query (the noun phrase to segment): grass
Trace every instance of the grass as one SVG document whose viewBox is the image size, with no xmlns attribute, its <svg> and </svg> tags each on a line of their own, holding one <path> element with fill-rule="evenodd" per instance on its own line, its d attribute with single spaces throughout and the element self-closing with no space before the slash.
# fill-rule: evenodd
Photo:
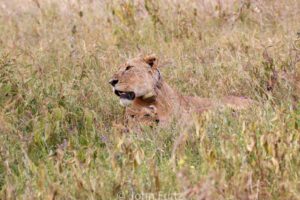
<svg viewBox="0 0 300 200">
<path fill-rule="evenodd" d="M 0 199 L 168 199 L 296 199 L 300 199 L 300 156 L 300 121 L 299 88 L 296 81 L 300 74 L 299 12 L 300 4 L 298 0 L 274 1 L 205 1 L 187 0 L 175 2 L 146 0 L 142 1 L 74 1 L 5 0 L 0 5 L 0 179 Z M 182 93 L 216 98 L 223 95 L 240 95 L 249 97 L 257 101 L 259 105 L 253 109 L 237 112 L 229 110 L 217 110 L 194 117 L 194 126 L 182 127 L 176 122 L 165 128 L 154 128 L 144 127 L 141 133 L 122 133 L 122 115 L 123 111 L 107 82 L 119 64 L 140 53 L 156 53 L 162 62 L 168 63 L 162 70 L 163 78 Z"/>
</svg>

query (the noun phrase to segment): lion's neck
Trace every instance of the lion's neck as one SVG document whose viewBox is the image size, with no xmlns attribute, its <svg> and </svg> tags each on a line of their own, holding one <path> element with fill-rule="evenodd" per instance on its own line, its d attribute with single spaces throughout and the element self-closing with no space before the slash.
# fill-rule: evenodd
<svg viewBox="0 0 300 200">
<path fill-rule="evenodd" d="M 180 112 L 181 107 L 182 95 L 180 94 L 172 88 L 165 82 L 161 79 L 160 86 L 156 88 L 156 96 L 151 98 L 143 99 L 142 97 L 138 98 L 135 99 L 133 103 L 132 108 L 138 110 L 142 109 L 143 107 L 147 107 L 152 105 L 156 107 L 157 113 L 161 121 L 162 120 L 167 119 L 171 115 L 175 113 L 173 112 Z"/>
<path fill-rule="evenodd" d="M 138 98 L 134 100 L 134 105 L 148 106 L 149 105 L 161 106 L 168 107 L 172 105 L 178 101 L 180 94 L 178 93 L 165 82 L 161 80 L 160 87 L 157 87 L 155 91 L 156 93 L 157 94 L 153 97 L 145 99 L 142 97 Z"/>
</svg>

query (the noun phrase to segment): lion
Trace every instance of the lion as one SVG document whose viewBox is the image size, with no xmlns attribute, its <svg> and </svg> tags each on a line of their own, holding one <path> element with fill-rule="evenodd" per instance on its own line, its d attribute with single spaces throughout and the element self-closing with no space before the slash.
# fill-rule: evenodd
<svg viewBox="0 0 300 200">
<path fill-rule="evenodd" d="M 137 57 L 129 60 L 120 66 L 118 71 L 113 75 L 109 82 L 113 89 L 114 94 L 119 97 L 120 104 L 125 107 L 125 118 L 132 124 L 138 123 L 147 124 L 168 124 L 174 118 L 178 118 L 188 120 L 193 113 L 200 113 L 221 106 L 228 106 L 234 109 L 243 109 L 249 107 L 253 102 L 252 100 L 244 97 L 228 96 L 222 98 L 218 100 L 214 100 L 209 98 L 204 98 L 193 96 L 186 96 L 179 93 L 168 84 L 163 79 L 159 69 L 158 60 L 154 54 L 142 57 Z"/>
</svg>

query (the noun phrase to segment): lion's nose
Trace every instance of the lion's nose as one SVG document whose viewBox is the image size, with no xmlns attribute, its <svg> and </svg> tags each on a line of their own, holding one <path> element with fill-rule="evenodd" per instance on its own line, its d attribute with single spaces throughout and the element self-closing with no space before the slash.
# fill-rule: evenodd
<svg viewBox="0 0 300 200">
<path fill-rule="evenodd" d="M 109 81 L 109 85 L 110 83 L 113 87 L 114 86 L 118 83 L 118 80 L 116 79 L 112 79 Z"/>
</svg>

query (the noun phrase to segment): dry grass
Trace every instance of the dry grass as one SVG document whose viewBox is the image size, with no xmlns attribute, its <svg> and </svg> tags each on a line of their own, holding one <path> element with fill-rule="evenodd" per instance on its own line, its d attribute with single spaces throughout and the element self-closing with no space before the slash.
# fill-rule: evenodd
<svg viewBox="0 0 300 200">
<path fill-rule="evenodd" d="M 273 1 L 236 1 L 232 0 L 208 1 L 185 0 L 181 1 L 128 0 L 78 1 L 5 0 L 0 3 L 0 199 L 120 199 L 119 194 L 128 199 L 134 199 L 132 195 L 145 194 L 157 198 L 161 195 L 180 193 L 182 199 L 300 199 L 300 156 L 300 108 L 299 103 L 300 86 L 296 82 L 300 75 L 300 35 L 300 4 L 299 0 Z M 119 63 L 138 53 L 154 53 L 170 64 L 161 71 L 169 83 L 183 93 L 209 97 L 216 97 L 227 94 L 248 96 L 261 104 L 255 109 L 234 113 L 229 110 L 216 111 L 195 117 L 194 126 L 188 129 L 178 126 L 176 122 L 164 129 L 144 127 L 143 133 L 122 134 L 120 127 L 122 120 L 121 109 L 107 82 Z"/>
</svg>

